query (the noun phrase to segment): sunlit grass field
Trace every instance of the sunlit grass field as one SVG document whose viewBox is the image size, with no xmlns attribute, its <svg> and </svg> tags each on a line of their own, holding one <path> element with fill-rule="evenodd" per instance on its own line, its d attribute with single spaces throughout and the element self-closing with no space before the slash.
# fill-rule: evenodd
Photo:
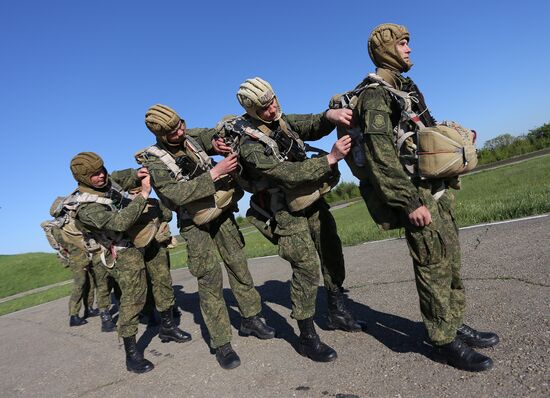
<svg viewBox="0 0 550 398">
<path fill-rule="evenodd" d="M 464 226 L 487 222 L 505 220 L 550 212 L 550 156 L 544 156 L 519 163 L 477 173 L 462 177 L 462 190 L 454 191 L 456 198 L 456 215 L 460 226 Z M 67 269 L 60 266 L 54 254 L 42 253 L 29 253 L 18 255 L 0 255 L 0 298 L 69 279 L 71 275 Z M 338 231 L 344 245 L 348 246 L 363 242 L 399 236 L 403 231 L 381 231 L 373 222 L 362 200 L 347 207 L 334 210 L 333 214 L 338 226 Z M 4 303 L 0 303 L 0 315 L 61 297 L 70 294 L 70 284 Z M 245 238 L 246 245 L 245 249 L 248 257 L 256 257 L 277 254 L 277 248 L 261 235 L 254 227 L 247 225 L 241 230 Z M 184 243 L 171 250 L 171 260 L 172 268 L 185 267 L 187 254 Z"/>
</svg>

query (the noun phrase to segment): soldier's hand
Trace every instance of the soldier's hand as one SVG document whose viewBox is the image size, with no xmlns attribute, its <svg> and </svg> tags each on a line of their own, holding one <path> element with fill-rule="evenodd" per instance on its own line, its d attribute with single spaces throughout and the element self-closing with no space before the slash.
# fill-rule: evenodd
<svg viewBox="0 0 550 398">
<path fill-rule="evenodd" d="M 226 155 L 230 153 L 231 153 L 231 147 L 227 145 L 225 141 L 222 137 L 218 137 L 218 138 L 212 140 L 212 146 L 215 152 L 221 155 Z"/>
<path fill-rule="evenodd" d="M 347 109 L 329 109 L 325 114 L 326 118 L 331 122 L 341 127 L 348 129 L 352 128 L 352 119 L 353 113 L 351 109 Z"/>
<path fill-rule="evenodd" d="M 145 167 L 141 167 L 137 172 L 137 177 L 141 179 L 149 175 L 148 169 Z"/>
<path fill-rule="evenodd" d="M 408 215 L 409 221 L 414 225 L 418 227 L 422 227 L 426 226 L 430 224 L 432 220 L 430 212 L 426 206 L 421 206 Z"/>
<path fill-rule="evenodd" d="M 333 146 L 330 153 L 327 155 L 327 159 L 330 166 L 335 164 L 346 156 L 349 152 L 351 148 L 352 140 L 349 135 L 345 135 L 338 140 L 336 142 Z"/>
<path fill-rule="evenodd" d="M 150 175 L 147 173 L 141 180 L 141 194 L 146 200 L 149 197 L 151 190 Z"/>
<path fill-rule="evenodd" d="M 236 170 L 238 165 L 237 156 L 234 152 L 225 158 L 210 170 L 210 174 L 214 182 L 218 179 L 223 175 L 228 174 Z"/>
</svg>

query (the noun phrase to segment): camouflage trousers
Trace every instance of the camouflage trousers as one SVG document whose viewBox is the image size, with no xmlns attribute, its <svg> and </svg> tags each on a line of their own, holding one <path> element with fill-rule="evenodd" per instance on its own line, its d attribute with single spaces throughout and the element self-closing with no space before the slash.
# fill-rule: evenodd
<svg viewBox="0 0 550 398">
<path fill-rule="evenodd" d="M 118 335 L 121 337 L 130 337 L 136 335 L 138 330 L 139 314 L 143 308 L 145 303 L 147 291 L 145 272 L 145 266 L 142 253 L 133 247 L 117 251 L 117 259 L 113 268 L 107 268 L 94 258 L 94 268 L 101 268 L 100 275 L 104 270 L 105 282 L 108 277 L 112 277 L 120 287 L 121 293 L 119 311 L 119 316 L 117 324 Z"/>
<path fill-rule="evenodd" d="M 146 248 L 144 254 L 148 291 L 146 307 L 150 305 L 150 296 L 153 301 L 157 311 L 162 312 L 170 309 L 174 305 L 175 301 L 170 270 L 170 258 L 166 247 L 153 240 Z M 149 312 L 152 312 L 152 308 L 149 308 Z"/>
<path fill-rule="evenodd" d="M 116 283 L 108 271 L 109 269 L 101 264 L 94 262 L 93 273 L 94 271 L 97 296 L 97 301 L 98 307 L 101 311 L 105 311 L 109 309 L 111 305 L 111 292 L 113 289 L 113 287 Z"/>
<path fill-rule="evenodd" d="M 324 285 L 327 290 L 335 290 L 341 287 L 345 278 L 345 265 L 341 241 L 337 232 L 337 228 L 335 220 L 330 211 L 330 207 L 324 199 L 320 199 L 307 209 L 306 214 L 311 235 L 321 263 L 321 271 L 323 278 Z"/>
<path fill-rule="evenodd" d="M 248 268 L 246 257 L 243 250 L 244 244 L 244 239 L 237 226 L 232 212 L 228 211 L 224 213 L 217 219 L 205 225 L 197 226 L 187 221 L 180 221 L 180 233 L 187 243 L 188 259 L 188 264 L 191 274 L 197 278 L 201 312 L 210 335 L 210 344 L 212 348 L 217 348 L 231 341 L 231 330 L 228 311 L 223 295 L 223 282 L 221 266 L 218 259 L 217 253 L 219 253 L 226 269 L 230 286 L 237 302 L 242 317 L 251 317 L 261 312 L 261 301 Z"/>
<path fill-rule="evenodd" d="M 93 271 L 92 270 L 88 271 L 88 268 L 80 262 L 72 262 L 69 264 L 73 277 L 73 286 L 69 301 L 69 315 L 79 315 L 80 310 L 83 302 L 85 308 L 92 308 L 94 303 L 94 296 L 95 287 Z"/>
<path fill-rule="evenodd" d="M 410 253 L 413 259 L 415 278 L 419 298 L 422 317 L 430 339 L 435 345 L 441 345 L 449 343 L 455 338 L 457 329 L 463 322 L 463 317 L 465 306 L 465 291 L 460 272 L 461 266 L 460 245 L 458 237 L 458 228 L 453 214 L 454 197 L 448 190 L 437 202 L 426 189 L 423 194 L 432 218 L 431 224 L 422 228 L 407 226 L 405 230 Z"/>
<path fill-rule="evenodd" d="M 319 268 L 321 269 L 324 284 L 327 289 L 333 290 L 342 286 L 345 276 L 345 269 L 341 241 L 338 235 L 335 221 L 324 199 L 320 199 L 305 210 L 279 217 L 285 225 L 283 230 L 287 233 L 278 237 L 279 256 L 290 263 L 293 271 L 290 290 L 292 306 L 291 317 L 298 320 L 306 319 L 314 316 L 319 279 Z"/>
</svg>

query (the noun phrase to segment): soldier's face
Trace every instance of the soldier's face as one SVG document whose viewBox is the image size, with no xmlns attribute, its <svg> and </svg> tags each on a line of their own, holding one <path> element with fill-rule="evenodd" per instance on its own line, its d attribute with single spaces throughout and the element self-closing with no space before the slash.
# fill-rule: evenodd
<svg viewBox="0 0 550 398">
<path fill-rule="evenodd" d="M 105 185 L 107 176 L 105 171 L 104 169 L 95 173 L 90 177 L 90 181 L 92 185 L 93 186 L 99 188 L 103 187 Z"/>
<path fill-rule="evenodd" d="M 256 112 L 257 114 L 261 119 L 269 122 L 275 120 L 277 116 L 278 110 L 277 102 L 275 96 L 270 102 L 270 103 Z"/>
<path fill-rule="evenodd" d="M 397 52 L 402 59 L 410 66 L 412 64 L 410 58 L 411 49 L 410 48 L 408 44 L 408 40 L 406 39 L 402 39 L 396 44 L 396 48 Z"/>
<path fill-rule="evenodd" d="M 167 135 L 166 134 L 166 138 L 169 143 L 176 144 L 182 142 L 185 135 L 186 127 L 185 123 L 182 119 L 179 123 L 178 127 L 171 133 Z"/>
</svg>

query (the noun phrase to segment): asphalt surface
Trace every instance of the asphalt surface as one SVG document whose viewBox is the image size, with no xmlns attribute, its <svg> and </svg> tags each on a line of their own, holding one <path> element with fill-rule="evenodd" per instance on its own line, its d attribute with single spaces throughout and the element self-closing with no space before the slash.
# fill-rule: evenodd
<svg viewBox="0 0 550 398">
<path fill-rule="evenodd" d="M 401 239 L 377 242 L 345 248 L 349 305 L 366 324 L 365 332 L 353 333 L 326 330 L 324 293 L 319 294 L 317 324 L 322 340 L 337 350 L 339 359 L 330 363 L 315 363 L 299 355 L 295 349 L 297 326 L 290 317 L 289 284 L 290 266 L 277 257 L 250 260 L 250 268 L 264 302 L 264 313 L 269 324 L 278 329 L 278 338 L 266 341 L 238 335 L 239 315 L 235 300 L 225 284 L 225 294 L 234 330 L 233 346 L 241 357 L 242 366 L 230 371 L 221 369 L 210 352 L 198 305 L 196 282 L 187 270 L 175 270 L 173 274 L 178 304 L 183 312 L 180 326 L 193 335 L 193 341 L 183 344 L 161 343 L 157 336 L 158 329 L 140 325 L 139 345 L 156 367 L 149 373 L 138 375 L 127 372 L 124 363 L 124 350 L 115 333 L 100 333 L 100 319 L 92 317 L 87 325 L 69 329 L 66 298 L 0 317 L 0 393 L 2 397 L 331 397 L 550 397 L 550 373 L 548 368 L 550 352 L 550 216 L 482 226 L 462 230 L 463 274 L 468 296 L 467 323 L 476 328 L 498 332 L 501 339 L 500 345 L 482 351 L 493 358 L 495 365 L 490 372 L 472 373 L 457 370 L 430 360 L 418 306 L 418 300 L 405 241 Z"/>
</svg>

